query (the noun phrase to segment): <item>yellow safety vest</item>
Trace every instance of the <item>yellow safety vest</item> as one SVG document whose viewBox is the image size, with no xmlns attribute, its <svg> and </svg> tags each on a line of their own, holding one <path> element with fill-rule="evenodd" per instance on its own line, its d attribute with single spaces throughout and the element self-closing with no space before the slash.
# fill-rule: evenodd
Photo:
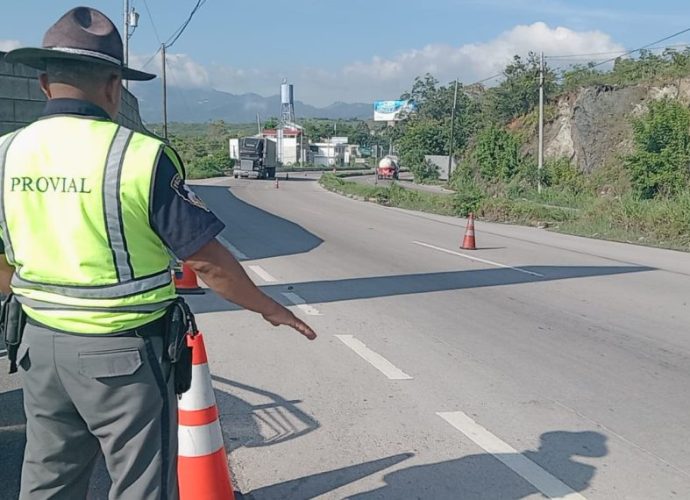
<svg viewBox="0 0 690 500">
<path fill-rule="evenodd" d="M 159 140 L 130 130 L 109 121 L 75 116 L 56 116 L 40 120 L 19 131 L 0 137 L 0 225 L 7 260 L 15 269 L 11 285 L 29 317 L 49 327 L 69 332 L 89 334 L 107 334 L 138 327 L 163 316 L 166 308 L 176 295 L 170 269 L 170 254 L 150 225 L 149 212 L 156 165 L 161 154 L 167 154 L 182 176 L 183 170 L 175 155 Z"/>
</svg>

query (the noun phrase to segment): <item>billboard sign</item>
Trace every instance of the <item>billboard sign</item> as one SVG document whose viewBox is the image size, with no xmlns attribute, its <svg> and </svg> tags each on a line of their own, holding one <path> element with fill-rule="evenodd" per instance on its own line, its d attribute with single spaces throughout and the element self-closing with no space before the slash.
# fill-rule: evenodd
<svg viewBox="0 0 690 500">
<path fill-rule="evenodd" d="M 376 101 L 374 104 L 374 121 L 397 121 L 403 118 L 409 112 L 415 111 L 416 107 L 412 100 L 397 100 L 393 101 Z"/>
</svg>

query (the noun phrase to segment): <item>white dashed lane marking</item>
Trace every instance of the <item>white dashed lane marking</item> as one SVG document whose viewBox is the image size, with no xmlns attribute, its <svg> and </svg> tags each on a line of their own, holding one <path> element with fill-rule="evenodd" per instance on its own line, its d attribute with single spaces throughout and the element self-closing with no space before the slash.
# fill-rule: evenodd
<svg viewBox="0 0 690 500">
<path fill-rule="evenodd" d="M 290 302 L 296 306 L 306 314 L 313 316 L 321 316 L 321 313 L 317 309 L 310 305 L 306 303 L 304 299 L 298 295 L 292 292 L 283 292 L 282 295 L 287 298 Z"/>
<path fill-rule="evenodd" d="M 241 260 L 247 260 L 248 258 L 246 255 L 229 242 L 222 236 L 217 236 L 218 241 L 230 251 L 234 255 L 236 259 Z"/>
<path fill-rule="evenodd" d="M 413 378 L 398 368 L 389 361 L 379 354 L 367 347 L 364 343 L 350 335 L 334 335 L 357 354 L 365 360 L 391 380 L 408 380 Z"/>
<path fill-rule="evenodd" d="M 552 499 L 577 500 L 586 500 L 584 496 L 576 492 L 564 483 L 535 463 L 480 425 L 460 410 L 454 412 L 438 412 L 437 414 L 487 452 L 492 455 L 535 487 L 546 497 Z"/>
<path fill-rule="evenodd" d="M 544 277 L 544 275 L 517 267 L 515 267 L 492 261 L 472 256 L 462 253 L 436 246 L 426 243 L 417 241 L 413 241 L 414 244 L 439 251 L 445 253 L 465 258 L 471 260 L 491 265 L 497 267 L 509 269 L 526 274 L 538 277 Z"/>
<path fill-rule="evenodd" d="M 249 269 L 257 275 L 263 280 L 268 283 L 273 283 L 279 281 L 271 275 L 260 266 L 258 265 L 248 265 Z"/>
</svg>

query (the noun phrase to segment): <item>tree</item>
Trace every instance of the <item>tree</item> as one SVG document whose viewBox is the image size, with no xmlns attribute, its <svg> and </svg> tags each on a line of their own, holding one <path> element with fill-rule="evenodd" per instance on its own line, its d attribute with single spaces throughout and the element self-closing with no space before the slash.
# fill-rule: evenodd
<svg viewBox="0 0 690 500">
<path fill-rule="evenodd" d="M 267 129 L 274 129 L 278 127 L 279 123 L 278 119 L 275 117 L 269 117 L 264 123 L 264 128 Z"/>
<path fill-rule="evenodd" d="M 506 67 L 503 74 L 505 78 L 498 86 L 488 91 L 487 95 L 485 112 L 496 121 L 503 123 L 530 112 L 538 105 L 539 97 L 539 69 L 540 63 L 538 55 L 531 51 L 525 61 L 518 55 L 514 56 L 513 62 Z M 544 92 L 547 98 L 555 93 L 557 89 L 556 74 L 545 64 Z"/>
<path fill-rule="evenodd" d="M 413 99 L 417 106 L 417 112 L 403 118 L 389 133 L 401 155 L 402 164 L 411 168 L 416 178 L 422 179 L 436 174 L 435 170 L 426 167 L 423 160 L 424 155 L 447 155 L 449 151 L 453 154 L 463 151 L 476 131 L 479 123 L 481 107 L 477 98 L 466 93 L 463 85 L 459 85 L 453 136 L 453 145 L 449 144 L 450 138 L 451 118 L 454 99 L 455 83 L 453 82 L 446 86 L 440 86 L 438 80 L 428 73 L 422 77 L 416 78 L 410 91 L 402 94 L 401 99 Z"/>
<path fill-rule="evenodd" d="M 438 155 L 442 154 L 446 151 L 447 143 L 446 136 L 442 122 L 428 118 L 416 118 L 408 123 L 403 134 L 397 141 L 397 145 L 400 152 L 401 164 L 409 168 L 412 172 L 417 182 L 434 175 L 424 160 L 425 155 Z"/>
<path fill-rule="evenodd" d="M 359 121 L 356 125 L 351 131 L 348 136 L 350 144 L 357 144 L 363 146 L 369 146 L 372 142 L 372 138 L 370 129 L 367 123 L 363 121 Z"/>
<path fill-rule="evenodd" d="M 690 177 L 690 110 L 678 101 L 665 99 L 650 103 L 648 114 L 633 121 L 634 140 L 636 151 L 626 159 L 625 164 L 631 175 L 633 188 L 639 197 L 647 199 L 660 195 L 673 195 L 687 188 Z"/>
<path fill-rule="evenodd" d="M 516 138 L 509 133 L 504 129 L 491 124 L 478 134 L 476 149 L 474 155 L 474 159 L 479 169 L 480 175 L 485 179 L 489 181 L 502 181 L 509 182 L 518 171 L 520 164 L 519 144 Z"/>
</svg>

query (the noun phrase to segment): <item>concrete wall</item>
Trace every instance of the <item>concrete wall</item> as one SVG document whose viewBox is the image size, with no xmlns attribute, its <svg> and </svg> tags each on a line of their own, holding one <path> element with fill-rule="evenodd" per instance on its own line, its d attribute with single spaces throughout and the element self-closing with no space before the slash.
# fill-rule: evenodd
<svg viewBox="0 0 690 500">
<path fill-rule="evenodd" d="M 41 113 L 45 104 L 45 97 L 41 91 L 38 82 L 38 71 L 32 69 L 23 65 L 5 63 L 4 58 L 5 52 L 0 52 L 0 136 L 22 127 L 34 121 Z M 134 130 L 148 133 L 141 121 L 137 98 L 123 88 L 122 101 L 118 123 Z"/>
<path fill-rule="evenodd" d="M 448 155 L 425 155 L 425 160 L 435 165 L 439 174 L 439 180 L 448 180 Z M 457 165 L 454 157 L 451 164 L 452 171 L 454 171 Z"/>
</svg>

